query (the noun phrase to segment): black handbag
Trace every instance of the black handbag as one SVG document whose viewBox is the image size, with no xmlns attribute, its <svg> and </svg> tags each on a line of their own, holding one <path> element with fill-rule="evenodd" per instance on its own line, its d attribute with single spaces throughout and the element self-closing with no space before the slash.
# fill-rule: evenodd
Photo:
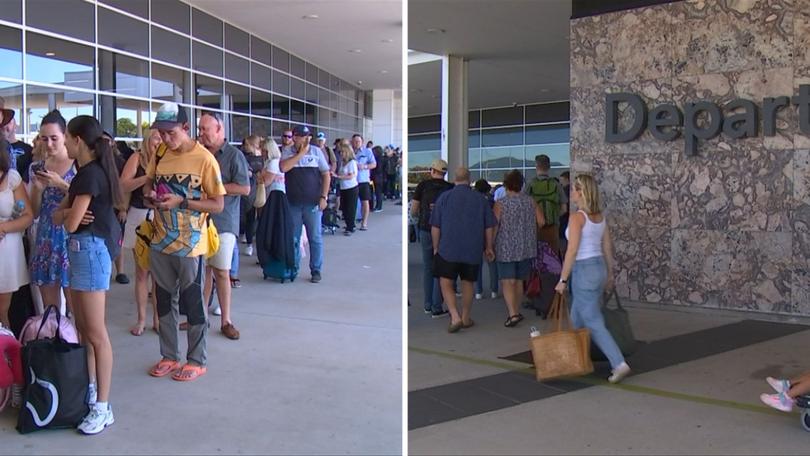
<svg viewBox="0 0 810 456">
<path fill-rule="evenodd" d="M 615 289 L 603 295 L 603 299 L 601 305 L 601 310 L 606 327 L 608 331 L 613 337 L 624 356 L 630 356 L 635 352 L 637 344 L 633 333 L 628 314 L 622 306 Z M 601 361 L 607 359 L 600 349 L 591 341 L 591 359 L 597 361 Z M 616 308 L 608 307 L 608 302 L 615 297 Z"/>
<path fill-rule="evenodd" d="M 23 367 L 25 376 L 25 388 L 23 394 L 23 404 L 20 410 L 16 428 L 19 433 L 24 434 L 47 428 L 75 428 L 90 411 L 86 401 L 89 381 L 86 348 L 82 345 L 65 342 L 57 329 L 56 337 L 29 341 L 22 348 Z"/>
</svg>

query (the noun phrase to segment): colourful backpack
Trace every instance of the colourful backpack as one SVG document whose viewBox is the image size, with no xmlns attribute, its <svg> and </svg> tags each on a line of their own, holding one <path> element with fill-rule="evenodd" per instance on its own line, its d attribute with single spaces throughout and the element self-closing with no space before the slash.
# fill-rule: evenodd
<svg viewBox="0 0 810 456">
<path fill-rule="evenodd" d="M 560 215 L 560 207 L 561 201 L 559 193 L 558 195 L 557 183 L 554 179 L 550 178 L 543 179 L 535 178 L 530 185 L 530 194 L 535 201 L 542 210 L 545 218 L 545 226 L 550 226 L 558 223 Z"/>
</svg>

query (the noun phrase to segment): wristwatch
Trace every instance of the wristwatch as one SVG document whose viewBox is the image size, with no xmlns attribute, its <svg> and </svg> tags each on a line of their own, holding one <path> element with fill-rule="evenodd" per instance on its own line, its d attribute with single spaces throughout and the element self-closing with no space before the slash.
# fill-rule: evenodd
<svg viewBox="0 0 810 456">
<path fill-rule="evenodd" d="M 183 210 L 189 209 L 188 208 L 188 199 L 184 198 L 179 205 L 179 208 Z"/>
<path fill-rule="evenodd" d="M 567 279 L 563 279 L 561 278 L 559 282 L 560 283 L 566 284 L 567 283 Z"/>
<path fill-rule="evenodd" d="M 327 197 L 322 195 L 323 196 L 320 196 L 321 199 L 328 200 L 328 199 Z"/>
</svg>

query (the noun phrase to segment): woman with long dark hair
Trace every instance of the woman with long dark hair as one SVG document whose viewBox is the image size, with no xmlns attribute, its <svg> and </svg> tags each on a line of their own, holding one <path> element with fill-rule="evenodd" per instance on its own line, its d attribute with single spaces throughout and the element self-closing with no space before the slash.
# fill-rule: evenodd
<svg viewBox="0 0 810 456">
<path fill-rule="evenodd" d="M 31 281 L 38 286 L 41 293 L 44 306 L 53 305 L 60 306 L 64 292 L 68 312 L 73 312 L 69 290 L 67 235 L 62 224 L 53 222 L 53 215 L 67 193 L 69 186 L 77 171 L 73 159 L 69 157 L 65 144 L 66 121 L 57 109 L 47 114 L 40 123 L 39 140 L 46 152 L 45 160 L 31 163 L 29 172 L 31 187 L 31 204 L 34 216 L 39 218 L 30 266 Z"/>
<path fill-rule="evenodd" d="M 69 233 L 70 281 L 77 326 L 83 341 L 87 346 L 89 378 L 91 382 L 89 403 L 91 407 L 90 412 L 78 426 L 78 430 L 85 434 L 98 434 L 114 422 L 112 410 L 108 404 L 113 364 L 113 353 L 105 322 L 106 292 L 109 288 L 112 261 L 119 253 L 120 226 L 115 214 L 115 208 L 121 205 L 123 198 L 119 185 L 117 168 L 112 149 L 104 137 L 100 123 L 94 117 L 83 115 L 72 119 L 67 127 L 66 146 L 71 157 L 77 160 L 80 168 L 70 186 L 68 198 L 63 202 L 55 219 L 62 222 Z"/>
</svg>

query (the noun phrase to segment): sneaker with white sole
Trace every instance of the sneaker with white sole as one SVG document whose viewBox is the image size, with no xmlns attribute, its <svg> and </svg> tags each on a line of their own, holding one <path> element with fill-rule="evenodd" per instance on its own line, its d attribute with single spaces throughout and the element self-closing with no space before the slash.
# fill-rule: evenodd
<svg viewBox="0 0 810 456">
<path fill-rule="evenodd" d="M 491 299 L 497 299 L 498 297 L 498 293 L 496 292 L 491 292 Z"/>
<path fill-rule="evenodd" d="M 252 244 L 250 244 L 246 247 L 245 252 L 246 256 L 250 257 L 252 256 L 254 252 L 254 248 Z"/>
<path fill-rule="evenodd" d="M 781 393 L 775 394 L 766 394 L 764 393 L 760 395 L 761 401 L 767 405 L 781 411 L 786 412 L 791 412 L 794 404 L 794 401 L 785 394 Z"/>
<path fill-rule="evenodd" d="M 87 435 L 94 435 L 100 433 L 107 427 L 114 423 L 114 418 L 111 406 L 108 405 L 105 411 L 96 406 L 92 407 L 89 412 L 78 426 L 78 431 Z"/>
<path fill-rule="evenodd" d="M 476 293 L 475 295 L 475 299 L 477 300 L 481 300 L 483 297 L 481 293 Z"/>
<path fill-rule="evenodd" d="M 618 383 L 629 374 L 631 370 L 629 366 L 626 362 L 622 362 L 619 366 L 612 370 L 612 375 L 607 379 L 611 383 Z"/>
<path fill-rule="evenodd" d="M 769 376 L 765 379 L 771 387 L 778 393 L 787 393 L 790 388 L 790 384 L 789 380 L 785 379 L 777 379 Z"/>
<path fill-rule="evenodd" d="M 212 309 L 211 313 L 216 316 L 222 316 L 221 307 L 218 305 Z"/>
</svg>

